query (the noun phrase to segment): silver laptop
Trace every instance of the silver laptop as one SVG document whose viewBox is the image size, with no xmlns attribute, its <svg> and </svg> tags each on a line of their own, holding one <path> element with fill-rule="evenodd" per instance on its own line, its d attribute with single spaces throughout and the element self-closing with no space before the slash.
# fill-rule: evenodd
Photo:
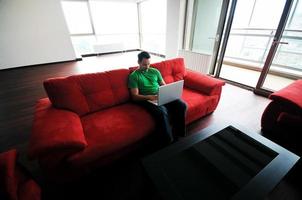
<svg viewBox="0 0 302 200">
<path fill-rule="evenodd" d="M 158 96 L 158 100 L 152 101 L 148 101 L 154 104 L 159 106 L 170 102 L 181 98 L 182 94 L 184 81 L 182 80 L 175 82 L 161 86 L 159 88 Z"/>
</svg>

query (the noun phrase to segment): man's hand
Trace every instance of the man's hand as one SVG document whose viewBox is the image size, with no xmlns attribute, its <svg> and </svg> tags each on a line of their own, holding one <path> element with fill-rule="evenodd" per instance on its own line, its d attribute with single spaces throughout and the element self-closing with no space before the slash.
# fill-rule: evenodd
<svg viewBox="0 0 302 200">
<path fill-rule="evenodd" d="M 157 95 L 140 95 L 139 92 L 138 88 L 132 88 L 131 90 L 130 88 L 131 95 L 133 100 L 136 101 L 151 100 L 151 101 L 156 100 L 157 100 Z"/>
<path fill-rule="evenodd" d="M 165 81 L 163 79 L 160 84 L 162 87 L 162 85 L 166 85 Z"/>
<path fill-rule="evenodd" d="M 156 95 L 147 95 L 145 96 L 149 99 L 148 100 L 154 101 L 158 99 L 158 96 Z"/>
</svg>

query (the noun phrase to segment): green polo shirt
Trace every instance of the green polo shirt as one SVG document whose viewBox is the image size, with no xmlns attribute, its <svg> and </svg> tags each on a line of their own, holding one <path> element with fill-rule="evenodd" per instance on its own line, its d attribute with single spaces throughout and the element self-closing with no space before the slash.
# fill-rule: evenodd
<svg viewBox="0 0 302 200">
<path fill-rule="evenodd" d="M 159 86 L 163 79 L 159 71 L 156 69 L 152 67 L 150 67 L 146 70 L 142 70 L 138 69 L 133 72 L 129 75 L 128 87 L 131 88 L 138 88 L 139 90 L 139 94 L 144 95 L 154 95 L 158 93 Z"/>
</svg>

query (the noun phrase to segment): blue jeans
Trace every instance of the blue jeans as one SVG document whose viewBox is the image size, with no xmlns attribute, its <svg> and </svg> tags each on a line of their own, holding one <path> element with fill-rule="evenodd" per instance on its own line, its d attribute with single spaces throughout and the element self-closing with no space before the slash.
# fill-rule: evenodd
<svg viewBox="0 0 302 200">
<path fill-rule="evenodd" d="M 185 136 L 186 134 L 185 123 L 185 118 L 186 114 L 187 106 L 183 101 L 179 99 L 171 102 L 164 105 L 160 106 L 155 105 L 147 101 L 140 101 L 136 102 L 137 104 L 141 106 L 145 109 L 152 115 L 155 120 L 156 124 L 156 131 L 163 140 L 164 143 L 171 143 L 174 139 L 173 134 L 176 136 Z M 171 121 L 171 126 L 170 124 Z"/>
</svg>

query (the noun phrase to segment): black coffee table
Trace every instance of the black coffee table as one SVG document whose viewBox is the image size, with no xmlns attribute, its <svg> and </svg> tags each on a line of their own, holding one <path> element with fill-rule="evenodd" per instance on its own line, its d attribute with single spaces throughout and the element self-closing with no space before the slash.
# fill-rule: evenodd
<svg viewBox="0 0 302 200">
<path fill-rule="evenodd" d="M 276 186 L 295 164 L 299 160 L 298 156 L 258 134 L 253 133 L 238 125 L 216 124 L 199 132 L 161 150 L 143 159 L 142 162 L 145 169 L 161 195 L 163 199 L 169 199 L 173 200 L 184 199 L 188 199 L 192 200 L 197 199 L 264 199 L 272 189 Z"/>
</svg>

